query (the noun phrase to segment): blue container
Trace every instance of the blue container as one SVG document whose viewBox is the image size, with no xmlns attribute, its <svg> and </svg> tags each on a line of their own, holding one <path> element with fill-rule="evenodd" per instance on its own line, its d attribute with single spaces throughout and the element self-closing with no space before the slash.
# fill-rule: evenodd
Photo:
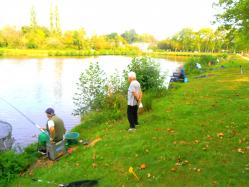
<svg viewBox="0 0 249 187">
<path fill-rule="evenodd" d="M 184 83 L 187 83 L 188 82 L 188 78 L 184 78 Z"/>
</svg>

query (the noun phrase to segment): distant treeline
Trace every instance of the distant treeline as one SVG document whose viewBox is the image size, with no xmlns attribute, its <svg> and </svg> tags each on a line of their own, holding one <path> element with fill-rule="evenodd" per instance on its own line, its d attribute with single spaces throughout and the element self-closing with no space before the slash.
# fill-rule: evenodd
<svg viewBox="0 0 249 187">
<path fill-rule="evenodd" d="M 30 21 L 30 26 L 24 26 L 19 29 L 8 26 L 0 29 L 0 48 L 39 49 L 59 49 L 57 50 L 72 49 L 86 51 L 90 54 L 96 51 L 106 50 L 109 51 L 117 51 L 121 54 L 130 50 L 138 50 L 138 48 L 130 44 L 136 43 L 136 42 L 149 43 L 149 48 L 155 51 L 194 52 L 202 52 L 206 53 L 221 52 L 249 52 L 249 16 L 248 12 L 249 0 L 222 0 L 215 4 L 214 5 L 223 9 L 223 13 L 215 15 L 220 25 L 218 29 L 214 30 L 210 28 L 203 28 L 198 31 L 195 31 L 190 28 L 185 28 L 171 37 L 158 41 L 153 35 L 147 34 L 139 34 L 133 29 L 132 29 L 121 34 L 117 33 L 112 33 L 104 35 L 95 35 L 88 37 L 84 29 L 74 30 L 62 32 L 60 25 L 60 20 L 58 6 L 56 6 L 54 10 L 51 6 L 50 15 L 50 28 L 39 25 L 36 20 L 36 14 L 34 6 L 31 9 Z M 139 45 L 141 49 L 148 49 L 147 47 Z"/>
</svg>

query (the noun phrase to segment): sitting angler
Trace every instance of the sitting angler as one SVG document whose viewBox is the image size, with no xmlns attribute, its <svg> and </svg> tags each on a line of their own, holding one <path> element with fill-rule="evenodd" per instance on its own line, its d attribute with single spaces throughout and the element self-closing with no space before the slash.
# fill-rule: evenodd
<svg viewBox="0 0 249 187">
<path fill-rule="evenodd" d="M 52 142 L 56 143 L 64 139 L 63 138 L 63 137 L 66 131 L 63 120 L 59 118 L 59 117 L 55 115 L 55 113 L 54 109 L 50 108 L 47 108 L 45 112 L 47 116 L 48 120 L 47 122 L 46 129 L 48 131 L 50 138 L 50 142 Z"/>
</svg>

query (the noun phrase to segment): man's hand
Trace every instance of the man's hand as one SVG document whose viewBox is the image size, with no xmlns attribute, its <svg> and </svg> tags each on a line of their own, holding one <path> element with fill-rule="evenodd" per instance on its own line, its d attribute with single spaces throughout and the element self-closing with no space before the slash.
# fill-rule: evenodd
<svg viewBox="0 0 249 187">
<path fill-rule="evenodd" d="M 39 127 L 41 128 L 38 128 L 42 131 L 46 131 L 46 128 Z"/>
<path fill-rule="evenodd" d="M 50 138 L 50 143 L 53 144 L 55 143 L 53 139 L 54 138 Z"/>
</svg>

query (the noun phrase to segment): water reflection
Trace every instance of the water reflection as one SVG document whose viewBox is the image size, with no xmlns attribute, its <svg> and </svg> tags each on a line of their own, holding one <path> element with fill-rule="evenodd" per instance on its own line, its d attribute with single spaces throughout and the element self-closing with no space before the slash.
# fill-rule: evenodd
<svg viewBox="0 0 249 187">
<path fill-rule="evenodd" d="M 0 59 L 0 97 L 4 98 L 11 103 L 35 122 L 41 126 L 45 126 L 46 118 L 44 111 L 47 107 L 51 107 L 55 108 L 56 114 L 62 118 L 65 122 L 66 129 L 69 130 L 80 121 L 79 117 L 72 116 L 73 108 L 73 96 L 76 91 L 76 83 L 78 80 L 80 73 L 88 67 L 90 62 L 99 62 L 100 67 L 104 70 L 107 75 L 113 74 L 117 70 L 121 75 L 123 71 L 131 61 L 131 57 L 113 56 L 99 56 L 101 57 L 79 58 L 50 58 L 28 59 Z M 40 132 L 22 116 L 10 107 L 1 101 L 0 102 L 0 120 L 9 122 L 13 127 L 13 135 L 18 143 L 25 146 L 37 140 L 36 135 Z M 162 72 L 168 70 L 170 74 L 175 70 L 177 63 L 173 61 L 169 61 L 164 59 L 156 59 L 161 65 Z"/>
</svg>

